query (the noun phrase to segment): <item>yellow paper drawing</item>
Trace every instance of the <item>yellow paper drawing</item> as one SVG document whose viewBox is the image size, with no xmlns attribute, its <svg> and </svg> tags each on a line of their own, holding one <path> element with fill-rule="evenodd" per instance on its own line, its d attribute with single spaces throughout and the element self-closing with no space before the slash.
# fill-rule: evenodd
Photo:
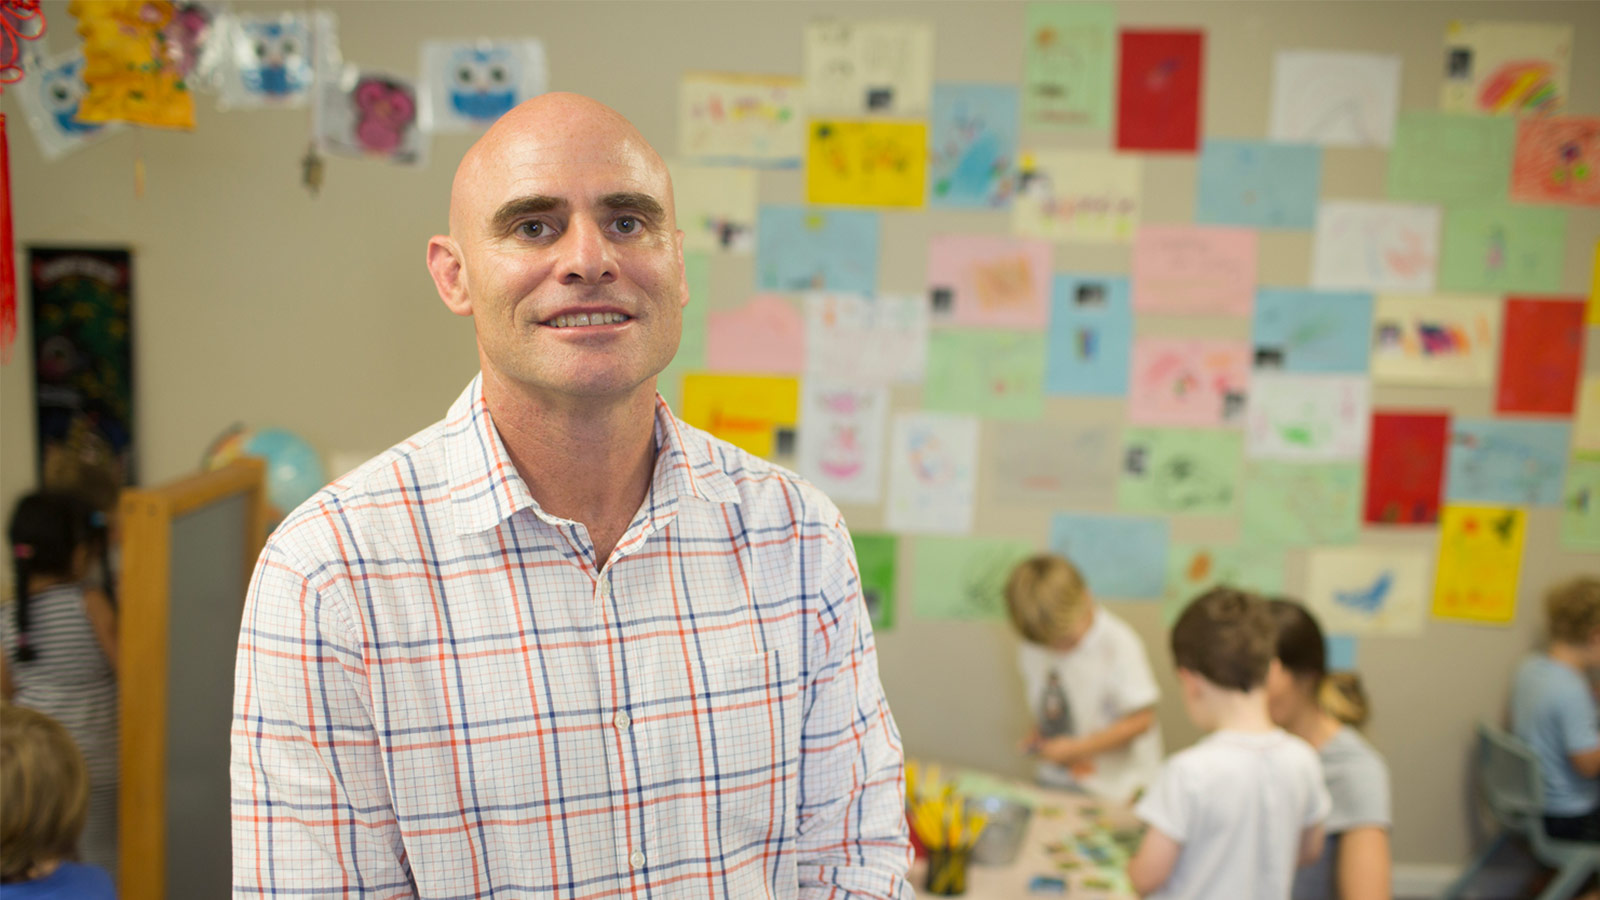
<svg viewBox="0 0 1600 900">
<path fill-rule="evenodd" d="M 807 202 L 818 204 L 907 207 L 923 207 L 927 159 L 927 125 L 921 122 L 840 120 L 821 120 L 810 123 L 806 164 Z"/>
<path fill-rule="evenodd" d="M 1566 106 L 1573 42 L 1573 28 L 1569 25 L 1523 22 L 1457 22 L 1448 25 L 1445 44 L 1445 80 L 1441 89 L 1441 109 L 1450 112 L 1496 115 L 1549 114 Z"/>
<path fill-rule="evenodd" d="M 78 108 L 77 119 L 84 122 L 123 121 L 159 127 L 193 129 L 193 98 L 178 67 L 181 56 L 176 47 L 169 47 L 168 29 L 175 15 L 173 3 L 163 0 L 73 0 L 68 9 L 78 20 L 78 33 L 82 37 L 85 62 L 82 77 L 88 89 Z"/>
<path fill-rule="evenodd" d="M 1572 437 L 1572 449 L 1577 454 L 1600 458 L 1600 376 L 1588 376 L 1583 379 L 1580 385 Z"/>
<path fill-rule="evenodd" d="M 1130 243 L 1138 223 L 1141 200 L 1141 162 L 1136 157 L 1090 152 L 1044 151 L 1023 154 L 1020 165 L 1019 190 L 1013 205 L 1013 233 L 1061 242 L 1101 242 Z"/>
<path fill-rule="evenodd" d="M 1514 618 L 1520 569 L 1526 528 L 1526 510 L 1511 507 L 1446 505 L 1441 511 L 1440 540 L 1433 608 L 1434 617 L 1492 624 L 1509 624 Z"/>
<path fill-rule="evenodd" d="M 799 406 L 799 383 L 797 378 L 731 375 L 689 374 L 684 377 L 682 408 L 684 421 L 761 457 L 792 454 Z"/>
</svg>

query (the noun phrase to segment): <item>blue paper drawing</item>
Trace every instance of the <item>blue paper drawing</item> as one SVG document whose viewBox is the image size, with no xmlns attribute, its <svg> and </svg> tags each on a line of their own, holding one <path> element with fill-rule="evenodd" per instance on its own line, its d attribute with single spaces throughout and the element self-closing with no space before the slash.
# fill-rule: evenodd
<svg viewBox="0 0 1600 900">
<path fill-rule="evenodd" d="M 1371 585 L 1351 591 L 1335 590 L 1335 603 L 1354 611 L 1369 614 L 1375 614 L 1381 609 L 1394 585 L 1394 572 L 1384 571 L 1378 575 Z"/>
<path fill-rule="evenodd" d="M 972 208 L 996 208 L 1006 206 L 1014 190 L 1018 154 L 1019 112 L 1018 90 L 1012 86 L 996 84 L 939 84 L 934 86 L 931 118 L 928 199 L 931 207 Z"/>
<path fill-rule="evenodd" d="M 1325 635 L 1326 666 L 1329 671 L 1352 671 L 1356 669 L 1357 663 L 1357 640 L 1354 636 L 1346 635 Z"/>
<path fill-rule="evenodd" d="M 1051 550 L 1073 562 L 1084 577 L 1091 592 L 1099 599 L 1159 599 L 1164 591 L 1169 539 L 1169 525 L 1167 519 L 1100 515 L 1059 514 L 1053 517 L 1050 542 Z"/>
<path fill-rule="evenodd" d="M 1077 275 L 1056 274 L 1053 281 L 1048 354 L 1044 390 L 1050 394 L 1092 396 L 1121 396 L 1127 394 L 1133 326 L 1129 281 L 1123 276 Z"/>
<path fill-rule="evenodd" d="M 1452 422 L 1447 463 L 1446 497 L 1450 502 L 1496 504 L 1512 506 L 1560 506 L 1572 426 L 1565 423 L 1476 419 L 1457 419 Z"/>
<path fill-rule="evenodd" d="M 452 108 L 462 116 L 490 124 L 516 105 L 521 78 L 519 58 L 506 47 L 489 44 L 482 46 L 462 46 L 455 48 L 450 58 L 448 91 Z"/>
<path fill-rule="evenodd" d="M 1203 224 L 1238 225 L 1272 229 L 1312 229 L 1315 224 L 1320 186 L 1321 151 L 1320 147 L 1252 141 L 1212 139 L 1205 141 L 1199 160 L 1196 221 Z"/>
<path fill-rule="evenodd" d="M 1363 373 L 1368 372 L 1374 301 L 1372 294 L 1355 292 L 1327 292 L 1293 288 L 1261 288 L 1257 292 L 1252 329 L 1255 368 L 1298 373 Z"/>
<path fill-rule="evenodd" d="M 852 293 L 867 296 L 876 294 L 880 220 L 877 212 L 793 206 L 764 206 L 759 210 L 757 228 L 757 276 L 759 289 L 784 292 L 825 291 Z"/>
</svg>

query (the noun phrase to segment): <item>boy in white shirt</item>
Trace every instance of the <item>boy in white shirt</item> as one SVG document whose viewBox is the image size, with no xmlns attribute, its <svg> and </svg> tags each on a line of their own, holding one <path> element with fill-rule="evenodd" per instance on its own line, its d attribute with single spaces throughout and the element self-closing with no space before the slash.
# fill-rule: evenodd
<svg viewBox="0 0 1600 900">
<path fill-rule="evenodd" d="M 1269 668 L 1276 664 L 1276 626 L 1265 603 L 1251 594 L 1220 586 L 1196 598 L 1178 619 L 1171 633 L 1172 650 L 1188 716 L 1210 735 L 1171 758 L 1134 811 L 1149 827 L 1127 871 L 1134 889 L 1144 897 L 1224 900 L 1288 898 L 1295 868 L 1315 861 L 1323 846 L 1322 822 L 1332 809 L 1316 752 L 1304 741 L 1274 726 L 1268 710 L 1265 682 Z"/>
<path fill-rule="evenodd" d="M 1076 787 L 1109 801 L 1128 802 L 1157 775 L 1163 750 L 1154 711 L 1159 692 L 1142 641 L 1124 621 L 1093 602 L 1080 573 L 1068 560 L 1054 555 L 1040 555 L 1021 562 L 1010 574 L 1005 593 L 1011 620 L 1024 641 L 1018 657 L 1035 725 L 1024 740 L 1024 749 L 1040 757 L 1036 778 L 1043 784 L 1059 787 Z"/>
</svg>

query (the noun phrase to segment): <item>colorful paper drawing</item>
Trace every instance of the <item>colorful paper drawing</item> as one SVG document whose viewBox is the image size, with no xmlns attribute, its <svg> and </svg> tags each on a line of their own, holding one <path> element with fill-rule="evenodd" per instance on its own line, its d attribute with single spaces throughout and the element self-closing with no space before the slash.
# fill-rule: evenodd
<svg viewBox="0 0 1600 900">
<path fill-rule="evenodd" d="M 1276 370 L 1293 373 L 1345 373 L 1366 372 L 1369 368 L 1374 299 L 1371 294 L 1354 292 L 1327 292 L 1293 288 L 1261 288 L 1256 293 L 1252 330 L 1254 365 L 1259 370 Z"/>
<path fill-rule="evenodd" d="M 1432 611 L 1436 618 L 1492 624 L 1510 624 L 1514 618 L 1519 578 L 1526 533 L 1527 511 L 1510 507 L 1490 506 L 1462 506 L 1446 505 L 1442 512 Z"/>
<path fill-rule="evenodd" d="M 799 382 L 792 377 L 730 375 L 691 373 L 684 376 L 682 420 L 760 457 L 789 456 L 794 453 L 799 401 Z"/>
<path fill-rule="evenodd" d="M 707 254 L 685 252 L 684 267 L 691 301 L 683 308 L 683 325 L 677 352 L 673 359 L 657 378 L 657 389 L 672 410 L 682 416 L 682 394 L 683 378 L 686 373 L 704 370 L 707 364 L 707 350 L 709 307 L 709 258 Z"/>
<path fill-rule="evenodd" d="M 1584 353 L 1584 303 L 1582 299 L 1532 299 L 1510 298 L 1506 303 L 1496 408 L 1499 413 L 1522 413 L 1570 416 L 1574 412 Z"/>
<path fill-rule="evenodd" d="M 1446 211 L 1440 263 L 1439 286 L 1444 289 L 1488 292 L 1522 291 L 1552 293 L 1561 290 L 1567 225 L 1567 212 L 1559 208 L 1483 204 L 1454 206 Z"/>
<path fill-rule="evenodd" d="M 1109 131 L 1116 62 L 1117 44 L 1115 8 L 1107 3 L 1032 2 L 1026 8 L 1023 96 L 1023 116 L 1029 128 L 1047 131 L 1083 130 L 1090 131 Z"/>
<path fill-rule="evenodd" d="M 104 124 L 82 121 L 77 116 L 81 101 L 88 90 L 82 79 L 83 59 L 81 51 L 75 50 L 46 58 L 30 55 L 25 65 L 28 75 L 14 90 L 44 158 L 53 160 L 95 143 L 117 132 L 122 126 L 117 123 Z"/>
<path fill-rule="evenodd" d="M 934 87 L 928 167 L 929 175 L 928 202 L 931 207 L 980 209 L 1001 207 L 1009 203 L 1015 190 L 1019 137 L 1018 98 L 1015 86 L 995 84 L 939 84 Z"/>
<path fill-rule="evenodd" d="M 1580 389 L 1574 420 L 1573 451 L 1586 454 L 1600 454 L 1600 376 L 1588 376 L 1583 379 Z"/>
<path fill-rule="evenodd" d="M 837 503 L 879 503 L 882 498 L 882 468 L 885 451 L 889 399 L 887 387 L 859 387 L 844 383 L 808 379 L 803 383 L 801 416 L 799 425 L 798 470 Z"/>
<path fill-rule="evenodd" d="M 805 370 L 805 321 L 800 311 L 790 299 L 773 295 L 759 295 L 737 308 L 711 311 L 708 315 L 707 332 L 707 369 L 726 372 L 779 374 L 802 374 Z"/>
<path fill-rule="evenodd" d="M 1256 460 L 1246 466 L 1242 502 L 1242 528 L 1245 542 L 1253 545 L 1291 547 L 1353 543 L 1357 539 L 1361 522 L 1362 468 L 1356 463 L 1294 463 Z"/>
<path fill-rule="evenodd" d="M 1053 282 L 1045 388 L 1048 394 L 1091 396 L 1121 396 L 1127 393 L 1134 327 L 1128 279 L 1121 276 L 1074 275 L 1056 274 Z"/>
<path fill-rule="evenodd" d="M 1519 202 L 1595 206 L 1600 205 L 1600 117 L 1550 117 L 1518 119 L 1511 182 L 1511 198 Z"/>
<path fill-rule="evenodd" d="M 1061 508 L 1111 507 L 1115 503 L 1118 462 L 1121 450 L 1119 428 L 1108 425 L 1087 425 L 1050 421 L 1028 422 L 996 422 L 985 424 L 985 457 L 987 464 L 982 477 L 987 501 L 1014 506 Z"/>
<path fill-rule="evenodd" d="M 435 133 L 473 133 L 483 131 L 506 112 L 528 99 L 545 93 L 548 88 L 548 69 L 543 45 L 538 39 L 424 40 L 421 49 L 422 116 Z"/>
<path fill-rule="evenodd" d="M 874 632 L 880 634 L 890 631 L 894 625 L 897 602 L 898 538 L 890 534 L 857 534 L 852 535 L 862 594 Z"/>
<path fill-rule="evenodd" d="M 1252 458 L 1304 462 L 1352 461 L 1365 459 L 1368 446 L 1370 423 L 1370 381 L 1364 376 L 1338 375 L 1306 375 L 1257 372 L 1252 379 L 1247 417 L 1247 452 Z"/>
<path fill-rule="evenodd" d="M 1370 524 L 1391 525 L 1429 525 L 1437 522 L 1444 484 L 1449 432 L 1449 414 L 1421 412 L 1377 412 L 1373 417 L 1369 450 L 1367 458 L 1364 521 Z"/>
<path fill-rule="evenodd" d="M 756 245 L 757 203 L 757 174 L 754 170 L 675 163 L 670 166 L 678 227 L 684 232 L 684 250 L 697 252 L 716 251 L 746 254 L 754 252 Z"/>
<path fill-rule="evenodd" d="M 1561 513 L 1561 543 L 1565 548 L 1579 550 L 1600 550 L 1600 457 L 1574 457 L 1569 461 L 1566 482 L 1563 493 Z"/>
<path fill-rule="evenodd" d="M 819 120 L 810 123 L 806 165 L 806 199 L 811 204 L 852 206 L 923 207 L 928 156 L 926 123 L 909 121 Z"/>
<path fill-rule="evenodd" d="M 1170 627 L 1194 598 L 1215 587 L 1226 586 L 1266 596 L 1281 596 L 1284 592 L 1284 557 L 1282 549 L 1231 545 L 1173 544 L 1169 549 L 1162 609 L 1164 624 Z"/>
<path fill-rule="evenodd" d="M 396 76 L 345 65 L 341 70 L 319 69 L 314 87 L 313 121 L 318 148 L 322 153 L 415 166 L 425 165 L 429 142 L 420 125 L 416 85 Z"/>
<path fill-rule="evenodd" d="M 1248 346 L 1238 341 L 1152 337 L 1138 339 L 1133 343 L 1128 406 L 1128 421 L 1141 424 L 1211 426 L 1241 423 L 1250 381 L 1250 352 Z"/>
<path fill-rule="evenodd" d="M 83 67 L 79 76 L 87 88 L 78 105 L 76 117 L 80 122 L 124 122 L 164 128 L 193 129 L 193 95 L 179 66 L 181 55 L 177 46 L 168 47 L 169 33 L 178 15 L 174 3 L 163 0 L 74 0 L 67 8 L 77 21 L 77 33 L 82 39 Z M 15 50 L 14 38 L 7 49 Z"/>
<path fill-rule="evenodd" d="M 1450 111 L 1496 115 L 1549 114 L 1566 106 L 1574 29 L 1569 25 L 1511 22 L 1453 22 L 1449 23 L 1445 38 L 1445 79 L 1441 92 L 1441 108 Z"/>
<path fill-rule="evenodd" d="M 1378 295 L 1374 312 L 1372 346 L 1372 374 L 1375 382 L 1469 386 L 1491 384 L 1496 366 L 1501 326 L 1501 303 L 1494 297 Z"/>
<path fill-rule="evenodd" d="M 1121 474 L 1118 487 L 1118 505 L 1124 512 L 1183 514 L 1227 514 L 1234 510 L 1240 481 L 1243 437 L 1238 431 L 1211 429 L 1178 429 L 1130 428 L 1124 436 Z"/>
<path fill-rule="evenodd" d="M 762 206 L 757 219 L 757 265 L 758 289 L 784 292 L 829 291 L 866 295 L 876 293 L 880 220 L 876 212 L 816 209 L 798 206 Z"/>
<path fill-rule="evenodd" d="M 1308 555 L 1306 602 L 1325 631 L 1361 635 L 1414 635 L 1421 632 L 1432 592 L 1432 566 L 1427 551 L 1395 548 L 1351 547 L 1312 550 Z"/>
<path fill-rule="evenodd" d="M 1079 570 L 1095 600 L 1132 600 L 1159 599 L 1164 591 L 1169 543 L 1169 523 L 1163 518 L 1101 515 L 1057 514 L 1051 521 L 1050 550 L 1072 562 Z"/>
<path fill-rule="evenodd" d="M 932 538 L 917 538 L 913 551 L 915 568 L 913 605 L 919 619 L 933 621 L 1002 621 L 1006 618 L 1004 588 L 1012 568 L 1035 552 L 1034 546 L 1028 541 L 996 538 Z"/>
<path fill-rule="evenodd" d="M 1199 31 L 1156 31 L 1122 30 L 1120 37 L 1116 149 L 1121 150 L 1195 152 L 1198 140 L 1203 70 L 1204 34 Z"/>
<path fill-rule="evenodd" d="M 1411 110 L 1400 114 L 1394 143 L 1388 156 L 1387 195 L 1395 199 L 1449 203 L 1500 200 L 1506 198 L 1516 125 L 1512 119 L 1454 114 L 1427 110 Z"/>
<path fill-rule="evenodd" d="M 887 20 L 820 20 L 808 24 L 805 31 L 804 56 L 807 113 L 813 117 L 875 115 L 899 117 L 916 117 L 928 114 L 932 83 L 934 30 L 926 21 Z"/>
<path fill-rule="evenodd" d="M 1043 333 L 990 329 L 935 330 L 929 336 L 923 406 L 931 410 L 966 413 L 996 419 L 1038 419 L 1042 412 L 1042 387 L 1045 365 L 1046 338 Z"/>
<path fill-rule="evenodd" d="M 806 295 L 806 370 L 808 375 L 847 380 L 864 385 L 922 382 L 925 374 L 929 309 L 922 296 L 862 296 L 847 294 L 813 293 Z"/>
<path fill-rule="evenodd" d="M 1141 162 L 1135 157 L 1092 152 L 1039 151 L 1022 154 L 1017 196 L 1014 203 L 1012 229 L 1015 234 L 1060 242 L 1130 242 L 1139 223 L 1141 203 Z"/>
<path fill-rule="evenodd" d="M 1385 291 L 1432 292 L 1439 258 L 1441 213 L 1437 207 L 1339 201 L 1322 203 L 1318 210 L 1313 253 L 1312 286 L 1321 289 L 1349 289 Z"/>
<path fill-rule="evenodd" d="M 1525 506 L 1559 506 L 1572 427 L 1566 423 L 1457 418 L 1452 423 L 1445 495 L 1450 503 L 1480 503 Z"/>
<path fill-rule="evenodd" d="M 1204 142 L 1199 162 L 1196 221 L 1207 224 L 1248 226 L 1267 229 L 1310 229 L 1314 227 L 1321 180 L 1322 152 L 1314 145 L 1297 145 L 1243 140 L 1209 139 Z"/>
<path fill-rule="evenodd" d="M 681 77 L 679 93 L 679 152 L 684 158 L 708 165 L 732 165 L 783 168 L 800 166 L 805 144 L 804 81 L 799 77 L 690 71 Z"/>
<path fill-rule="evenodd" d="M 1052 247 L 1048 242 L 979 235 L 935 235 L 929 242 L 927 278 L 931 311 L 936 319 L 958 325 L 984 327 L 1044 328 L 1048 323 L 1052 272 Z"/>
<path fill-rule="evenodd" d="M 1132 265 L 1133 304 L 1136 311 L 1157 313 L 1250 315 L 1257 276 L 1257 232 L 1240 228 L 1173 226 L 1143 226 L 1135 238 Z"/>
<path fill-rule="evenodd" d="M 1345 147 L 1390 147 L 1398 109 L 1401 66 L 1400 56 L 1390 55 L 1312 51 L 1279 51 L 1275 57 L 1269 135 L 1273 141 Z"/>
<path fill-rule="evenodd" d="M 1327 670 L 1331 672 L 1347 672 L 1356 671 L 1359 645 L 1356 636 L 1325 634 L 1324 639 Z"/>
<path fill-rule="evenodd" d="M 888 527 L 896 532 L 960 534 L 971 533 L 974 508 L 979 420 L 971 416 L 932 413 L 904 413 L 896 415 L 889 460 L 890 490 L 886 518 Z"/>
</svg>

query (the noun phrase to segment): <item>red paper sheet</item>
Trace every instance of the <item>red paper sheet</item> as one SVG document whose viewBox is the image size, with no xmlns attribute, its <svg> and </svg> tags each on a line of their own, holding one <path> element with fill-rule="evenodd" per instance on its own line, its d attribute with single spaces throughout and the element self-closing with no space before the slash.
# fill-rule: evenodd
<svg viewBox="0 0 1600 900">
<path fill-rule="evenodd" d="M 1582 299 L 1540 299 L 1510 298 L 1506 304 L 1496 405 L 1497 412 L 1571 416 L 1574 411 L 1583 358 L 1585 304 Z"/>
<path fill-rule="evenodd" d="M 1375 413 L 1373 417 L 1367 471 L 1367 487 L 1364 520 L 1373 524 L 1431 524 L 1438 521 L 1444 479 L 1450 419 L 1446 413 Z"/>
<path fill-rule="evenodd" d="M 1123 150 L 1175 151 L 1194 153 L 1198 148 L 1204 36 L 1201 31 L 1122 31 L 1120 45 L 1120 71 L 1118 95 L 1117 148 Z"/>
</svg>

